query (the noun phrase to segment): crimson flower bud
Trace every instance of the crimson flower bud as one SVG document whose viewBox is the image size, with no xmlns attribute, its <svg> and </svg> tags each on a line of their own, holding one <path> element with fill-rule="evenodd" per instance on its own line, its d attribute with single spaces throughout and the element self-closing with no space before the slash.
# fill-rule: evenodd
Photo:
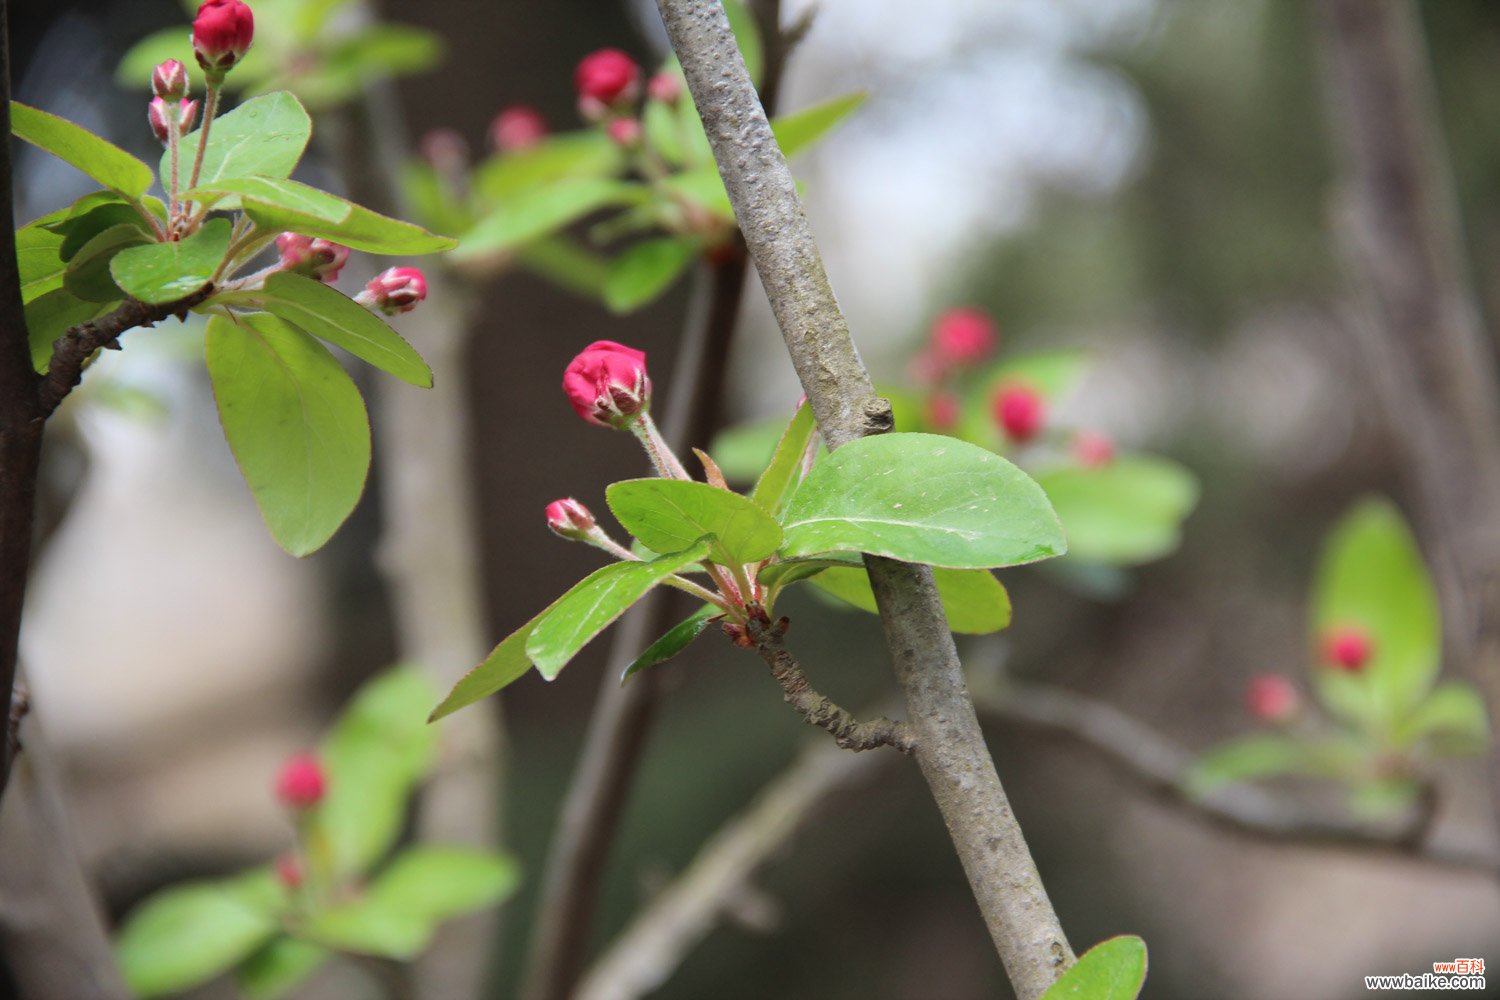
<svg viewBox="0 0 1500 1000">
<path fill-rule="evenodd" d="M 1016 443 L 1023 444 L 1034 438 L 1046 421 L 1046 405 L 1044 399 L 1037 391 L 1026 385 L 1012 385 L 1001 389 L 994 399 L 994 418 L 1008 437 Z"/>
<path fill-rule="evenodd" d="M 153 132 L 159 141 L 166 145 L 169 141 L 171 128 L 171 105 L 163 97 L 154 97 L 148 107 L 148 120 Z M 178 102 L 176 127 L 179 135 L 185 135 L 190 131 L 197 114 L 199 102 L 183 99 Z"/>
<path fill-rule="evenodd" d="M 682 90 L 682 80 L 676 74 L 664 71 L 654 74 L 647 83 L 647 93 L 650 99 L 669 105 L 675 105 L 680 98 Z"/>
<path fill-rule="evenodd" d="M 199 8 L 193 24 L 192 41 L 195 57 L 200 65 L 210 77 L 222 77 L 225 72 L 241 60 L 251 45 L 254 33 L 254 21 L 251 9 L 241 0 L 207 0 Z"/>
<path fill-rule="evenodd" d="M 300 862 L 294 855 L 282 855 L 275 861 L 275 871 L 278 879 L 284 887 L 290 890 L 296 890 L 302 885 L 305 879 L 305 873 Z"/>
<path fill-rule="evenodd" d="M 1079 464 L 1088 468 L 1099 468 L 1110 464 L 1114 460 L 1115 448 L 1113 441 L 1107 436 L 1099 432 L 1086 430 L 1078 433 L 1073 442 L 1073 454 Z"/>
<path fill-rule="evenodd" d="M 280 269 L 313 277 L 330 284 L 335 281 L 350 255 L 350 248 L 325 239 L 289 232 L 284 232 L 275 238 L 275 244 L 280 254 Z"/>
<path fill-rule="evenodd" d="M 298 754 L 288 759 L 283 765 L 277 777 L 275 787 L 277 797 L 288 808 L 299 811 L 312 808 L 322 801 L 326 791 L 326 777 L 321 762 L 313 754 Z"/>
<path fill-rule="evenodd" d="M 569 401 L 579 416 L 592 423 L 619 428 L 625 427 L 633 416 L 648 409 L 652 385 L 645 369 L 645 353 L 610 341 L 598 341 L 585 348 L 566 368 L 562 384 Z"/>
<path fill-rule="evenodd" d="M 952 365 L 970 365 L 985 360 L 994 350 L 998 340 L 998 335 L 994 324 L 989 317 L 977 309 L 959 308 L 942 313 L 934 323 L 931 333 L 933 351 L 939 361 Z"/>
<path fill-rule="evenodd" d="M 605 128 L 609 137 L 615 144 L 624 148 L 632 148 L 640 142 L 642 134 L 642 127 L 639 121 L 631 116 L 612 119 Z"/>
<path fill-rule="evenodd" d="M 529 148 L 539 143 L 547 135 L 547 127 L 541 114 L 534 108 L 522 105 L 516 105 L 503 109 L 493 120 L 490 127 L 490 138 L 495 150 L 502 152 L 512 152 Z"/>
<path fill-rule="evenodd" d="M 388 315 L 396 315 L 412 311 L 427 296 L 427 287 L 424 274 L 417 268 L 406 266 L 390 268 L 373 278 L 355 300 L 365 305 L 371 306 Z"/>
<path fill-rule="evenodd" d="M 175 59 L 170 59 L 155 67 L 152 74 L 151 84 L 154 96 L 169 100 L 180 100 L 188 95 L 189 83 L 186 68 L 183 63 Z"/>
<path fill-rule="evenodd" d="M 953 394 L 945 392 L 937 392 L 928 398 L 926 405 L 926 420 L 934 429 L 945 432 L 952 429 L 957 423 L 961 410 L 959 402 Z"/>
<path fill-rule="evenodd" d="M 591 512 L 583 505 L 571 497 L 552 502 L 546 509 L 546 517 L 548 526 L 553 532 L 561 537 L 572 540 L 582 540 L 595 530 L 596 522 Z"/>
<path fill-rule="evenodd" d="M 1297 690 L 1287 678 L 1281 675 L 1267 673 L 1254 676 L 1245 690 L 1246 706 L 1252 716 L 1263 721 L 1277 723 L 1286 721 L 1298 711 L 1300 700 Z"/>
<path fill-rule="evenodd" d="M 580 61 L 574 72 L 575 89 L 581 101 L 592 101 L 606 106 L 634 99 L 639 91 L 640 69 L 632 58 L 621 50 L 610 48 L 591 53 Z"/>
<path fill-rule="evenodd" d="M 1363 671 L 1374 651 L 1373 641 L 1367 632 L 1358 626 L 1347 625 L 1334 628 L 1325 633 L 1321 640 L 1321 656 L 1324 663 L 1328 666 L 1351 673 Z"/>
</svg>

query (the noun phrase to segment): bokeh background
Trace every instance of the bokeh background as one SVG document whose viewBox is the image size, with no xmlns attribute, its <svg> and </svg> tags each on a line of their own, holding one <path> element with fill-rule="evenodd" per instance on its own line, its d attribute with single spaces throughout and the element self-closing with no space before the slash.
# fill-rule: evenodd
<svg viewBox="0 0 1500 1000">
<path fill-rule="evenodd" d="M 1123 443 L 1176 457 L 1202 478 L 1204 492 L 1178 553 L 1136 573 L 1115 600 L 1082 597 L 1034 572 L 1004 572 L 1017 614 L 1003 641 L 964 646 L 974 666 L 1002 658 L 1014 672 L 1094 693 L 1195 748 L 1248 729 L 1240 691 L 1256 671 L 1306 669 L 1305 596 L 1319 540 L 1349 502 L 1371 489 L 1402 496 L 1349 320 L 1349 293 L 1331 232 L 1335 162 L 1309 5 L 1298 0 L 929 0 L 823 0 L 787 71 L 783 108 L 868 89 L 868 105 L 798 165 L 812 221 L 864 357 L 878 375 L 895 378 L 941 308 L 974 304 L 994 314 L 1007 350 L 1085 345 L 1098 363 L 1058 418 L 1106 428 Z M 299 563 L 272 544 L 224 446 L 191 333 L 132 333 L 107 382 L 76 400 L 49 442 L 47 531 L 30 594 L 23 652 L 41 720 L 67 770 L 78 844 L 114 916 L 160 885 L 265 859 L 291 839 L 269 787 L 279 760 L 313 741 L 352 689 L 396 655 L 388 604 L 374 565 L 381 506 L 375 491 L 327 550 Z M 1134 931 L 1152 947 L 1147 997 L 1310 999 L 1363 996 L 1363 974 L 1417 972 L 1460 954 L 1500 959 L 1500 893 L 1493 879 L 1396 858 L 1247 840 L 1153 798 L 1083 747 L 1014 727 L 991 726 L 992 749 L 1057 907 L 1075 945 Z M 749 919 L 720 926 L 659 994 L 663 998 L 863 997 L 956 1000 L 1009 995 L 936 811 L 914 767 L 899 759 L 827 803 L 764 871 Z M 503 637 L 596 563 L 545 531 L 541 509 L 562 494 L 599 505 L 605 484 L 643 471 L 631 442 L 577 421 L 556 388 L 563 365 L 584 343 L 606 337 L 646 348 L 662 394 L 688 300 L 687 287 L 624 319 L 521 273 L 490 286 L 472 343 L 473 461 L 492 637 Z M 612 862 L 596 939 L 601 944 L 810 738 L 755 659 L 720 642 L 702 642 L 674 668 Z M 492 115 L 507 103 L 533 103 L 559 128 L 575 124 L 570 70 L 584 52 L 617 45 L 654 64 L 664 42 L 651 5 L 581 0 L 433 0 L 384 12 L 443 34 L 449 50 L 443 69 L 399 84 L 405 134 L 452 126 L 479 148 Z M 154 155 L 141 93 L 113 83 L 114 63 L 132 40 L 183 19 L 174 0 L 26 3 L 11 4 L 16 97 L 92 126 L 140 156 Z M 1477 287 L 1492 330 L 1500 304 L 1500 6 L 1486 0 L 1433 0 L 1420 4 Z M 602 639 L 550 686 L 531 676 L 505 692 L 513 761 L 507 832 L 529 880 L 505 915 L 498 996 L 511 996 L 539 870 L 604 663 Z M 871 705 L 894 690 L 875 619 L 789 598 L 798 650 L 818 683 L 844 704 Z M 733 420 L 786 411 L 799 390 L 753 277 L 724 407 Z M 29 220 L 88 190 L 83 179 L 28 149 L 19 151 L 17 220 Z M 1477 759 L 1447 769 L 1440 824 L 1480 840 L 1493 836 Z M 355 995 L 338 979 L 310 984 L 306 997 Z"/>
</svg>

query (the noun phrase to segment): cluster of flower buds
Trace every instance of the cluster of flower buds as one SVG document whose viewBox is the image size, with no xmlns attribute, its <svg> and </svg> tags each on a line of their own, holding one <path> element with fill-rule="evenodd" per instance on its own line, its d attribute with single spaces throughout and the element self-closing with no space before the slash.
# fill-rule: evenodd
<svg viewBox="0 0 1500 1000">
<path fill-rule="evenodd" d="M 626 149 L 636 149 L 643 141 L 643 128 L 635 106 L 642 93 L 640 66 L 625 52 L 611 48 L 593 52 L 580 61 L 573 74 L 580 115 L 587 121 L 604 124 L 606 133 L 614 143 Z M 682 80 L 675 74 L 665 71 L 652 75 L 645 87 L 645 93 L 651 100 L 675 106 L 682 96 Z"/>
<path fill-rule="evenodd" d="M 301 753 L 293 756 L 284 762 L 276 778 L 275 790 L 278 800 L 288 809 L 297 813 L 304 812 L 318 805 L 324 798 L 327 788 L 327 778 L 321 762 L 317 757 L 309 753 Z"/>
<path fill-rule="evenodd" d="M 1320 657 L 1325 666 L 1351 673 L 1359 673 L 1365 668 L 1374 653 L 1374 643 L 1367 631 L 1356 625 L 1343 625 L 1331 629 L 1322 636 L 1320 644 Z"/>
<path fill-rule="evenodd" d="M 312 277 L 329 284 L 335 281 L 350 255 L 350 248 L 328 240 L 290 232 L 284 232 L 275 238 L 275 244 L 280 256 L 279 269 Z"/>
<path fill-rule="evenodd" d="M 586 348 L 566 367 L 562 383 L 565 394 L 577 414 L 591 423 L 625 429 L 639 414 L 647 413 L 651 395 L 651 382 L 646 370 L 644 353 L 611 341 L 597 341 Z"/>
<path fill-rule="evenodd" d="M 1300 696 L 1291 682 L 1283 675 L 1266 673 L 1255 676 L 1246 688 L 1245 696 L 1247 709 L 1253 717 L 1269 723 L 1282 724 L 1294 718 L 1300 709 Z"/>
<path fill-rule="evenodd" d="M 225 73 L 242 59 L 252 44 L 254 33 L 254 19 L 250 7 L 241 0 L 207 0 L 199 8 L 193 24 L 192 42 L 195 58 L 206 74 L 211 84 L 222 81 Z"/>
<path fill-rule="evenodd" d="M 372 279 L 353 299 L 360 304 L 389 316 L 411 312 L 427 295 L 427 286 L 425 277 L 419 268 L 407 266 L 389 268 Z"/>
</svg>

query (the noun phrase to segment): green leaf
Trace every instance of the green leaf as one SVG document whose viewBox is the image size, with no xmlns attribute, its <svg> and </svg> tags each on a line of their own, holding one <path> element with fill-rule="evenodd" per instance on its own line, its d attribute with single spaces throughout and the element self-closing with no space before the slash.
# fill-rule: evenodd
<svg viewBox="0 0 1500 1000">
<path fill-rule="evenodd" d="M 1064 527 L 1071 556 L 1088 562 L 1116 565 L 1133 565 L 1160 558 L 1174 551 L 1180 542 L 1181 523 L 1198 502 L 1198 482 L 1184 467 L 1167 459 L 1145 456 L 1122 456 L 1101 467 L 1068 466 L 1038 472 L 1036 476 Z"/>
<path fill-rule="evenodd" d="M 280 91 L 246 100 L 232 111 L 215 118 L 196 187 L 210 190 L 228 179 L 256 177 L 265 178 L 288 178 L 300 160 L 311 135 L 311 121 L 301 103 L 291 93 Z M 201 128 L 184 137 L 180 144 L 180 163 L 191 166 L 196 155 L 202 132 Z M 170 157 L 164 152 L 160 166 L 163 188 L 169 187 Z M 237 199 L 229 198 L 220 203 L 222 208 L 238 208 Z"/>
<path fill-rule="evenodd" d="M 944 607 L 950 631 L 961 634 L 988 634 L 1002 630 L 1010 624 L 1012 611 L 1008 592 L 989 570 L 959 570 L 936 568 L 934 572 L 935 581 Z M 872 613 L 879 613 L 865 568 L 837 566 L 826 569 L 811 578 L 812 584 L 827 593 L 857 608 Z"/>
<path fill-rule="evenodd" d="M 1202 754 L 1195 762 L 1186 782 L 1189 794 L 1204 795 L 1221 786 L 1236 782 L 1288 775 L 1338 776 L 1358 764 L 1358 749 L 1343 741 L 1320 740 L 1316 742 L 1280 733 L 1259 733 L 1227 741 Z"/>
<path fill-rule="evenodd" d="M 709 547 L 707 541 L 700 541 L 687 550 L 663 556 L 648 562 L 621 562 L 598 569 L 562 596 L 536 624 L 525 645 L 525 651 L 543 677 L 552 681 L 577 652 L 646 593 L 667 577 L 706 557 Z"/>
<path fill-rule="evenodd" d="M 349 101 L 370 81 L 417 73 L 432 67 L 442 59 L 443 41 L 437 34 L 410 25 L 376 24 L 336 41 L 305 69 L 299 68 L 278 77 L 274 84 L 294 91 L 309 106 L 316 110 L 324 110 Z M 308 38 L 316 38 L 319 33 L 315 32 Z"/>
<path fill-rule="evenodd" d="M 743 496 L 704 483 L 651 478 L 614 483 L 605 491 L 608 505 L 621 525 L 654 552 L 673 553 L 692 545 L 697 539 L 712 535 L 710 552 L 714 561 L 726 566 L 756 562 L 773 554 L 782 542 L 782 531 L 774 518 Z"/>
<path fill-rule="evenodd" d="M 461 249 L 455 253 L 455 259 L 465 260 L 515 249 L 533 240 L 547 235 L 604 207 L 638 202 L 650 196 L 641 185 L 608 178 L 581 177 L 564 179 L 503 203 L 463 236 Z"/>
<path fill-rule="evenodd" d="M 684 141 L 683 117 L 679 112 L 678 108 L 653 99 L 648 99 L 642 113 L 641 120 L 647 144 L 671 167 L 679 167 L 687 161 L 688 156 Z M 682 93 L 687 93 L 680 71 L 678 77 Z"/>
<path fill-rule="evenodd" d="M 714 437 L 708 450 L 713 455 L 721 470 L 731 482 L 751 484 L 766 470 L 774 457 L 780 440 L 786 431 L 787 423 L 783 417 L 776 416 L 740 424 L 722 431 Z"/>
<path fill-rule="evenodd" d="M 868 93 L 857 92 L 833 98 L 793 113 L 780 116 L 772 123 L 773 131 L 785 155 L 789 159 L 813 145 L 867 101 Z"/>
<path fill-rule="evenodd" d="M 1430 739 L 1445 749 L 1460 752 L 1481 750 L 1487 745 L 1490 738 L 1486 709 L 1482 698 L 1472 686 L 1458 682 L 1445 682 L 1437 686 L 1426 699 L 1401 722 L 1394 737 L 1399 746 L 1408 746 L 1424 739 Z"/>
<path fill-rule="evenodd" d="M 532 667 L 526 652 L 526 645 L 537 625 L 550 614 L 559 602 L 555 602 L 498 644 L 483 662 L 460 679 L 448 695 L 429 715 L 428 722 L 434 722 L 497 692 L 521 677 Z"/>
<path fill-rule="evenodd" d="M 604 303 L 615 313 L 629 313 L 653 301 L 669 288 L 697 256 L 697 245 L 693 240 L 671 237 L 636 242 L 613 261 L 603 289 Z"/>
<path fill-rule="evenodd" d="M 978 446 L 938 435 L 891 433 L 861 439 L 839 448 L 816 464 L 788 503 L 783 518 L 783 559 L 841 551 L 865 552 L 910 562 L 955 568 L 990 568 L 1022 564 L 1061 554 L 1067 549 L 1060 525 L 1040 487 L 1010 462 Z"/>
<path fill-rule="evenodd" d="M 417 352 L 380 318 L 332 287 L 305 276 L 284 272 L 269 276 L 263 289 L 222 298 L 237 301 L 241 295 L 256 301 L 267 311 L 307 333 L 340 347 L 368 363 L 413 385 L 425 388 L 432 386 L 432 372 Z"/>
<path fill-rule="evenodd" d="M 11 101 L 11 128 L 16 137 L 51 153 L 101 184 L 129 200 L 138 200 L 150 186 L 153 178 L 149 166 L 114 145 L 73 123 L 49 113 Z"/>
<path fill-rule="evenodd" d="M 567 179 L 603 178 L 618 173 L 624 164 L 622 152 L 600 128 L 583 130 L 549 136 L 535 146 L 491 157 L 477 168 L 474 175 L 475 191 L 484 202 L 503 203 L 533 189 L 552 185 Z"/>
<path fill-rule="evenodd" d="M 332 957 L 332 953 L 324 947 L 281 934 L 274 938 L 242 962 L 236 970 L 236 979 L 239 990 L 250 1000 L 276 1000 L 299 984 Z"/>
<path fill-rule="evenodd" d="M 622 683 L 636 673 L 670 660 L 694 641 L 708 626 L 712 617 L 720 613 L 720 608 L 707 603 L 695 613 L 672 628 L 656 640 L 629 665 L 622 675 Z"/>
<path fill-rule="evenodd" d="M 754 14 L 743 0 L 724 0 L 723 7 L 750 78 L 757 86 L 762 82 L 764 65 L 763 46 Z"/>
<path fill-rule="evenodd" d="M 55 213 L 25 226 L 16 231 L 18 267 L 23 302 L 28 303 L 41 296 L 62 287 L 67 264 L 61 257 L 61 247 L 65 237 L 45 228 L 45 223 L 61 213 Z"/>
<path fill-rule="evenodd" d="M 1046 991 L 1041 1000 L 1136 1000 L 1144 984 L 1147 973 L 1147 947 L 1140 937 L 1126 935 L 1111 938 L 1092 947 Z"/>
<path fill-rule="evenodd" d="M 107 307 L 98 302 L 79 299 L 63 288 L 58 288 L 25 303 L 24 312 L 33 366 L 38 373 L 45 373 L 48 369 L 54 344 L 67 330 L 95 318 Z"/>
<path fill-rule="evenodd" d="M 800 404 L 777 444 L 768 464 L 757 480 L 749 499 L 773 517 L 779 515 L 787 499 L 800 480 L 803 459 L 808 446 L 817 430 L 816 423 L 808 403 L 804 401 Z"/>
<path fill-rule="evenodd" d="M 1312 673 L 1319 696 L 1331 710 L 1345 718 L 1387 733 L 1427 697 L 1440 667 L 1441 640 L 1437 596 L 1416 544 L 1399 512 L 1388 500 L 1373 498 L 1360 502 L 1340 521 L 1326 545 L 1320 561 L 1312 599 L 1313 644 L 1335 627 L 1359 627 L 1371 638 L 1373 649 L 1369 660 L 1358 674 L 1316 665 Z"/>
<path fill-rule="evenodd" d="M 596 300 L 602 296 L 604 283 L 608 276 L 609 264 L 601 257 L 563 235 L 534 240 L 518 252 L 518 262 L 532 272 L 577 295 Z"/>
<path fill-rule="evenodd" d="M 349 878 L 366 872 L 395 845 L 406 819 L 410 797 L 429 767 L 436 747 L 436 732 L 426 725 L 426 712 L 435 694 L 426 678 L 415 668 L 397 668 L 380 675 L 362 687 L 323 742 L 319 754 L 328 774 L 327 793 L 315 816 L 320 836 L 325 837 L 338 875 Z"/>
<path fill-rule="evenodd" d="M 147 237 L 138 227 L 131 225 L 116 225 L 98 234 L 81 248 L 68 264 L 64 277 L 63 287 L 78 298 L 101 303 L 117 301 L 124 298 L 125 294 L 117 285 L 111 273 L 111 264 L 114 257 L 123 251 L 147 244 Z"/>
<path fill-rule="evenodd" d="M 264 905 L 262 889 L 243 879 L 188 883 L 172 887 L 150 898 L 129 916 L 116 942 L 116 952 L 125 981 L 135 996 L 146 998 L 175 993 L 207 981 L 249 956 L 277 933 L 280 914 Z"/>
<path fill-rule="evenodd" d="M 863 569 L 863 558 L 855 553 L 829 553 L 815 558 L 774 561 L 761 570 L 757 579 L 772 595 L 790 585 L 816 576 L 829 568 L 846 568 Z"/>
<path fill-rule="evenodd" d="M 154 235 L 147 227 L 145 221 L 134 208 L 122 201 L 114 200 L 108 203 L 98 205 L 83 213 L 51 227 L 52 231 L 63 236 L 63 242 L 57 253 L 62 262 L 70 261 L 89 240 L 107 229 L 121 225 L 132 226 L 140 230 L 143 239 L 154 240 Z M 110 191 L 109 197 L 115 199 L 115 195 Z"/>
<path fill-rule="evenodd" d="M 497 904 L 513 892 L 519 881 L 517 867 L 508 858 L 461 848 L 424 846 L 404 851 L 375 880 L 360 899 L 314 914 L 307 923 L 307 932 L 321 942 L 345 950 L 407 960 L 423 952 L 437 928 L 446 919 Z"/>
<path fill-rule="evenodd" d="M 314 339 L 273 316 L 261 313 L 238 316 L 238 322 L 218 315 L 209 321 L 205 354 L 221 420 L 228 442 L 275 540 L 292 555 L 305 556 L 322 546 L 353 510 L 362 493 L 371 455 L 369 423 L 359 390 L 333 356 Z"/>
<path fill-rule="evenodd" d="M 154 242 L 123 250 L 114 256 L 110 263 L 110 272 L 116 284 L 125 292 L 140 301 L 152 304 L 169 303 L 193 294 L 211 282 L 228 253 L 232 226 L 227 218 L 210 219 L 195 233 L 183 240 L 160 243 Z"/>
</svg>

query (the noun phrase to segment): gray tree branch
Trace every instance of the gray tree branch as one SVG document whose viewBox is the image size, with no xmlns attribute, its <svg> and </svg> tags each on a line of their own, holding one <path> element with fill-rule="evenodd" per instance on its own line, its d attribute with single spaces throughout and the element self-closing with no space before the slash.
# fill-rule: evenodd
<svg viewBox="0 0 1500 1000">
<path fill-rule="evenodd" d="M 789 170 L 749 78 L 724 11 L 717 0 L 658 0 L 658 5 L 704 124 L 737 218 L 825 440 L 830 448 L 891 427 L 890 404 L 876 397 L 832 291 Z M 966 691 L 958 658 L 929 569 L 871 557 L 866 562 L 917 743 L 916 758 L 944 818 L 982 914 L 1011 981 L 1022 1000 L 1040 998 L 1074 958 L 1000 782 Z"/>
</svg>

